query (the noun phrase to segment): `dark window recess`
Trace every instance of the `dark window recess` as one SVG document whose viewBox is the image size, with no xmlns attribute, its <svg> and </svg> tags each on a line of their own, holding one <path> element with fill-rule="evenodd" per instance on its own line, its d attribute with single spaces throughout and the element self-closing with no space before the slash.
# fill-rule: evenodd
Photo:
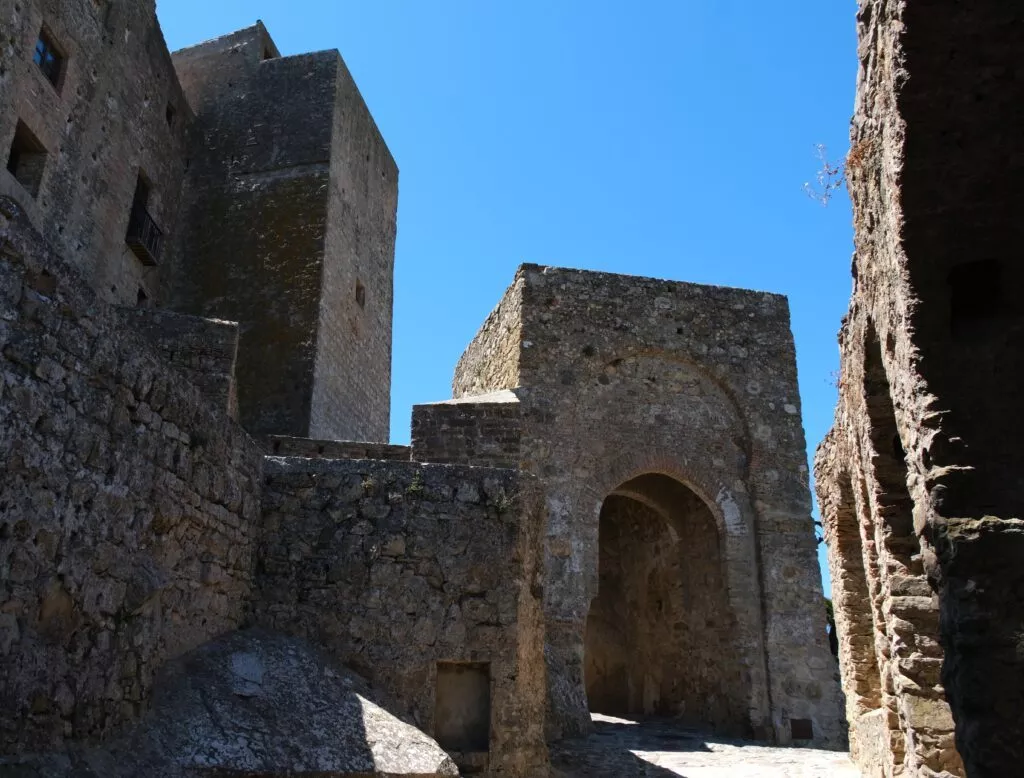
<svg viewBox="0 0 1024 778">
<path fill-rule="evenodd" d="M 34 51 L 33 60 L 39 67 L 43 73 L 54 86 L 59 88 L 64 69 L 65 58 L 46 29 L 44 28 L 39 34 Z"/>
<path fill-rule="evenodd" d="M 140 173 L 132 206 L 125 241 L 144 265 L 154 266 L 158 264 L 163 245 L 163 234 L 148 211 L 149 192 L 150 186 L 144 177 Z"/>
<path fill-rule="evenodd" d="M 47 159 L 47 153 L 45 148 L 23 122 L 19 120 L 17 124 L 7 163 L 7 169 L 29 193 L 33 198 L 38 195 Z"/>
<path fill-rule="evenodd" d="M 807 719 L 790 719 L 792 740 L 813 740 L 813 728 L 811 720 Z"/>
<path fill-rule="evenodd" d="M 139 288 L 137 292 L 137 307 L 144 308 L 149 306 L 149 298 L 147 294 L 143 288 Z"/>
<path fill-rule="evenodd" d="M 490 697 L 490 663 L 438 662 L 437 669 L 434 727 L 435 739 L 445 750 L 463 752 L 486 752 L 489 748 L 491 702 Z"/>
<path fill-rule="evenodd" d="M 173 127 L 175 122 L 176 114 L 176 110 L 172 104 L 168 103 L 166 107 L 165 116 L 168 126 Z"/>
<path fill-rule="evenodd" d="M 361 308 L 365 308 L 366 298 L 366 291 L 364 285 L 357 280 L 355 290 L 355 298 L 357 303 Z"/>
<path fill-rule="evenodd" d="M 990 259 L 964 263 L 956 266 L 949 272 L 948 281 L 950 298 L 950 322 L 951 332 L 954 336 L 970 332 L 979 324 L 1002 313 L 1003 294 L 1002 269 L 999 261 Z"/>
</svg>

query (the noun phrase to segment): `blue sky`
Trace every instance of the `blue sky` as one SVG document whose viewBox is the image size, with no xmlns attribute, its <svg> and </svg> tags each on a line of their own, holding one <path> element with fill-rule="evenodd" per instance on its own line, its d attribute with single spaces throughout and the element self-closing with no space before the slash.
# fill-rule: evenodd
<svg viewBox="0 0 1024 778">
<path fill-rule="evenodd" d="M 735 0 L 318 0 L 158 0 L 158 13 L 169 47 L 180 48 L 263 20 L 283 55 L 337 47 L 346 61 L 400 168 L 399 226 L 395 276 L 392 441 L 408 441 L 411 404 L 448 398 L 454 364 L 523 261 L 760 289 L 785 294 L 790 300 L 809 453 L 830 427 L 836 395 L 831 376 L 838 367 L 836 334 L 851 291 L 852 230 L 849 204 L 843 191 L 824 209 L 801 190 L 819 167 L 813 146 L 825 143 L 834 159 L 846 153 L 857 66 L 854 0 L 794 0 L 780 5 Z"/>
</svg>

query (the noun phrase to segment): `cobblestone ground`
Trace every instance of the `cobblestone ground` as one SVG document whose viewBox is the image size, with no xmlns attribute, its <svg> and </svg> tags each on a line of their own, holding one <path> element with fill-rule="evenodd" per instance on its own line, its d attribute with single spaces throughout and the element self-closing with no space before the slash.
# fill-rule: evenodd
<svg viewBox="0 0 1024 778">
<path fill-rule="evenodd" d="M 859 774 L 845 753 L 799 748 L 779 748 L 703 736 L 696 731 L 682 729 L 670 722 L 634 722 L 595 714 L 595 733 L 589 738 L 559 743 L 551 748 L 552 778 L 720 778 L 859 778 Z"/>
</svg>

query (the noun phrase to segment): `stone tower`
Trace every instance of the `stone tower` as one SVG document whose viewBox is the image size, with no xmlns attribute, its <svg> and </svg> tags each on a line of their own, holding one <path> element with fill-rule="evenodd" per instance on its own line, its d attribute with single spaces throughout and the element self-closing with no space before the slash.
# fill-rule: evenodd
<svg viewBox="0 0 1024 778">
<path fill-rule="evenodd" d="M 168 296 L 169 307 L 191 314 L 239 321 L 241 329 L 237 367 L 240 422 L 252 433 L 386 442 L 389 429 L 392 296 L 398 169 L 338 52 L 332 51 L 281 57 L 262 24 L 253 27 L 174 53 L 173 61 L 185 94 L 195 111 L 183 198 L 183 231 L 176 244 Z"/>
</svg>

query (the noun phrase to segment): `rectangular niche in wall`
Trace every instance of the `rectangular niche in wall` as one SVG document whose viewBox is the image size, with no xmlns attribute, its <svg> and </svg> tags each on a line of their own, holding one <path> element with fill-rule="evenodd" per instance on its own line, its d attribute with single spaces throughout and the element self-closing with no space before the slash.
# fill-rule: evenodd
<svg viewBox="0 0 1024 778">
<path fill-rule="evenodd" d="M 435 700 L 434 737 L 443 748 L 449 751 L 466 752 L 485 752 L 489 749 L 490 726 L 490 665 L 486 662 L 438 662 Z"/>
</svg>

